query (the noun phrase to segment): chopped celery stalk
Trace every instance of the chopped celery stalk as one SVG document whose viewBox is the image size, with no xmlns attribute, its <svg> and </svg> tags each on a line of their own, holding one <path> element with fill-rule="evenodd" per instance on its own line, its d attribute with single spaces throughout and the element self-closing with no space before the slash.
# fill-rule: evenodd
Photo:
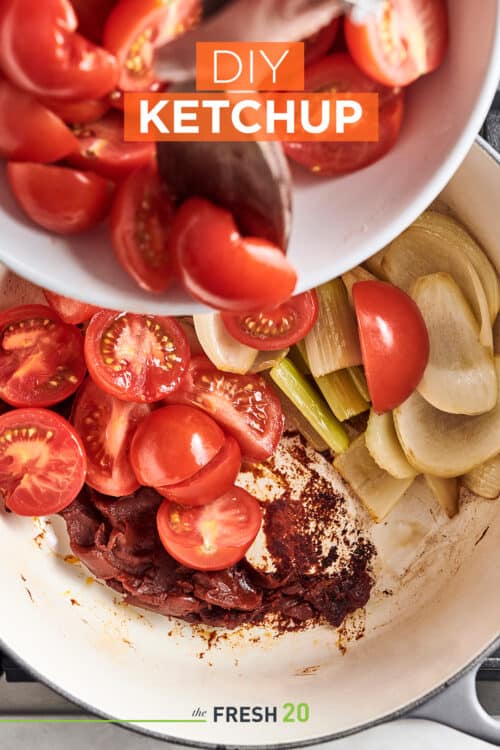
<svg viewBox="0 0 500 750">
<path fill-rule="evenodd" d="M 361 266 L 357 266 L 342 275 L 342 279 L 347 291 L 350 303 L 353 305 L 352 288 L 355 283 L 368 280 L 373 281 L 377 278 L 369 271 Z"/>
<path fill-rule="evenodd" d="M 496 499 L 500 494 L 500 453 L 488 461 L 474 468 L 463 477 L 463 482 L 467 488 L 476 494 L 484 498 L 491 499 Z"/>
<path fill-rule="evenodd" d="M 310 368 L 313 375 L 317 377 L 348 367 L 359 365 L 362 361 L 359 342 L 357 325 L 353 311 L 349 303 L 346 287 L 340 277 L 320 286 L 316 289 L 319 306 L 319 312 L 317 322 L 305 338 L 305 347 Z"/>
<path fill-rule="evenodd" d="M 355 385 L 347 369 L 344 369 L 321 377 L 315 378 L 317 384 L 325 399 L 335 415 L 341 422 L 364 412 L 369 408 L 369 404 L 361 395 Z"/>
<path fill-rule="evenodd" d="M 288 356 L 302 375 L 309 376 L 311 375 L 309 366 L 307 362 L 307 357 L 305 351 L 305 347 L 303 339 L 291 348 Z"/>
<path fill-rule="evenodd" d="M 493 328 L 494 348 L 494 352 L 496 355 L 500 354 L 500 313 L 496 320 Z"/>
<path fill-rule="evenodd" d="M 323 452 L 328 450 L 328 446 L 324 439 L 317 432 L 303 414 L 280 389 L 276 389 L 279 398 L 281 402 L 283 413 L 285 420 L 285 429 L 299 432 L 314 449 L 319 452 Z"/>
<path fill-rule="evenodd" d="M 349 373 L 353 381 L 361 395 L 368 403 L 371 399 L 366 379 L 364 372 L 360 366 L 356 367 L 348 368 Z"/>
<path fill-rule="evenodd" d="M 349 439 L 344 429 L 332 413 L 327 405 L 311 384 L 307 381 L 294 364 L 286 358 L 269 372 L 274 382 L 286 395 L 325 441 L 330 449 L 336 453 L 344 452 L 349 444 Z"/>
<path fill-rule="evenodd" d="M 370 272 L 380 279 L 385 279 L 385 275 L 384 273 L 382 264 L 384 255 L 384 248 L 377 253 L 365 261 L 363 265 Z"/>
</svg>

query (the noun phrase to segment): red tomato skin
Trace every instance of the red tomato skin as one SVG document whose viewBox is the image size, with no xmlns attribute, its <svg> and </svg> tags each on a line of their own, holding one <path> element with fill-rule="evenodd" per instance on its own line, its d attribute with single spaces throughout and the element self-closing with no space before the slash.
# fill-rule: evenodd
<svg viewBox="0 0 500 750">
<path fill-rule="evenodd" d="M 106 20 L 117 1 L 118 0 L 71 0 L 75 12 L 78 20 L 78 32 L 88 39 L 96 44 L 102 44 L 102 39 L 103 31 Z"/>
<path fill-rule="evenodd" d="M 418 385 L 429 360 L 429 339 L 425 322 L 417 305 L 405 292 L 390 284 L 378 281 L 363 281 L 353 284 L 353 297 L 358 324 L 362 356 L 369 390 L 374 410 L 380 414 L 395 408 L 408 398 Z"/>
<path fill-rule="evenodd" d="M 172 254 L 177 260 L 182 281 L 189 292 L 197 299 L 217 309 L 232 311 L 243 311 L 256 310 L 279 305 L 292 295 L 297 281 L 297 275 L 287 258 L 278 247 L 264 240 L 239 236 L 232 214 L 202 198 L 190 198 L 183 203 L 175 216 L 169 240 Z"/>
<path fill-rule="evenodd" d="M 65 323 L 76 325 L 86 322 L 101 309 L 92 305 L 69 298 L 46 289 L 44 288 L 43 293 L 49 305 L 59 316 Z"/>
<path fill-rule="evenodd" d="M 14 84 L 36 96 L 75 100 L 103 97 L 115 88 L 119 73 L 118 64 L 115 57 L 105 50 L 92 44 L 76 33 L 77 19 L 69 0 L 9 0 L 1 15 L 0 24 L 0 64 L 4 72 Z"/>
<path fill-rule="evenodd" d="M 215 457 L 198 472 L 183 482 L 165 487 L 156 488 L 157 492 L 166 498 L 181 505 L 198 506 L 212 502 L 225 493 L 233 486 L 241 467 L 241 451 L 237 442 L 233 437 L 227 436 L 222 447 Z"/>
<path fill-rule="evenodd" d="M 338 35 L 340 22 L 340 17 L 336 17 L 331 22 L 309 37 L 304 40 L 305 50 L 305 65 L 308 66 L 325 56 L 331 49 Z"/>
<path fill-rule="evenodd" d="M 87 464 L 84 446 L 78 434 L 64 418 L 53 412 L 43 409 L 22 408 L 8 412 L 0 416 L 0 485 L 4 494 L 7 507 L 17 515 L 26 516 L 43 516 L 57 513 L 70 505 L 84 485 Z M 52 449 L 52 456 L 40 456 L 34 460 L 34 466 L 30 466 L 31 458 L 23 448 L 20 456 L 15 449 L 18 441 L 29 444 L 43 438 Z M 52 473 L 53 481 L 50 488 L 44 483 L 39 484 L 34 478 L 42 474 L 47 461 L 53 461 Z M 14 437 L 6 441 L 6 433 Z M 35 435 L 30 435 L 30 431 L 36 428 Z M 63 461 L 69 455 L 69 461 Z M 44 434 L 41 438 L 39 431 Z M 6 463 L 4 457 L 7 453 Z"/>
<path fill-rule="evenodd" d="M 224 434 L 216 422 L 203 412 L 190 406 L 167 406 L 152 412 L 141 424 L 134 435 L 131 446 L 131 462 L 138 480 L 142 485 L 154 487 L 163 487 L 183 482 L 193 476 L 215 458 L 223 446 L 225 439 Z"/>
<path fill-rule="evenodd" d="M 102 118 L 109 110 L 111 106 L 109 98 L 97 99 L 91 99 L 73 102 L 68 102 L 50 98 L 41 100 L 44 106 L 61 118 L 65 123 L 76 124 L 83 124 L 96 121 Z M 72 151 L 76 150 L 73 147 Z"/>
<path fill-rule="evenodd" d="M 110 209 L 112 193 L 112 184 L 100 176 L 63 167 L 21 162 L 8 162 L 7 175 L 11 189 L 19 204 L 32 221 L 50 232 L 63 235 L 79 234 L 95 226 L 106 217 Z"/>
<path fill-rule="evenodd" d="M 0 77 L 0 158 L 22 161 L 51 162 L 64 158 L 78 147 L 78 142 L 74 135 L 59 117 L 29 94 L 19 90 L 10 83 Z"/>
</svg>

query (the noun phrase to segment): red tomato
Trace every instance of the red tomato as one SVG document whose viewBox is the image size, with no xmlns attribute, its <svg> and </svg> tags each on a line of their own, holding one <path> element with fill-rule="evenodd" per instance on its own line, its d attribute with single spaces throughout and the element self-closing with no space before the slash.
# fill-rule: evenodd
<svg viewBox="0 0 500 750">
<path fill-rule="evenodd" d="M 112 111 L 99 121 L 73 128 L 73 132 L 78 137 L 79 145 L 77 149 L 68 159 L 69 163 L 78 168 L 91 171 L 113 180 L 120 180 L 134 170 L 153 163 L 156 155 L 154 142 L 125 142 L 123 135 L 123 116 L 116 111 Z"/>
<path fill-rule="evenodd" d="M 193 296 L 205 303 L 219 309 L 233 311 L 257 310 L 279 305 L 292 295 L 297 277 L 293 267 L 279 248 L 265 240 L 240 236 L 231 213 L 202 198 L 191 198 L 185 201 L 175 216 L 169 242 L 172 254 L 177 260 L 184 285 Z"/>
<path fill-rule="evenodd" d="M 104 311 L 95 314 L 88 327 L 85 338 L 85 356 L 90 375 L 103 390 L 126 401 L 148 403 L 160 400 L 175 391 L 180 386 L 189 364 L 189 346 L 183 330 L 173 318 Z"/>
<path fill-rule="evenodd" d="M 182 505 L 200 506 L 215 500 L 226 492 L 233 486 L 241 467 L 241 452 L 237 441 L 229 435 L 220 450 L 215 457 L 195 474 L 184 481 L 174 485 L 156 488 L 159 493 L 168 499 Z"/>
<path fill-rule="evenodd" d="M 0 415 L 0 490 L 9 509 L 19 515 L 28 516 L 44 516 L 60 512 L 74 500 L 84 485 L 86 469 L 86 454 L 81 440 L 69 423 L 59 415 L 44 409 L 19 409 Z"/>
<path fill-rule="evenodd" d="M 9 162 L 7 169 L 7 174 L 10 186 L 18 202 L 30 219 L 48 231 L 60 234 L 78 234 L 91 228 L 103 220 L 109 212 L 112 193 L 112 184 L 96 174 L 78 171 L 63 167 L 21 162 Z"/>
<path fill-rule="evenodd" d="M 371 14 L 360 23 L 356 23 L 352 16 L 345 19 L 345 37 L 349 50 L 355 61 L 364 72 L 376 81 L 389 86 L 406 86 L 422 75 L 431 72 L 440 65 L 445 55 L 448 43 L 448 20 L 445 0 L 384 0 L 381 7 Z"/>
<path fill-rule="evenodd" d="M 143 91 L 155 78 L 153 66 L 154 50 L 185 31 L 198 20 L 200 13 L 200 0 L 119 0 L 108 17 L 104 30 L 104 46 L 117 57 L 122 67 L 119 85 L 121 89 Z"/>
<path fill-rule="evenodd" d="M 417 305 L 405 292 L 390 284 L 378 281 L 362 281 L 353 285 L 353 297 L 359 330 L 361 348 L 368 386 L 374 410 L 378 413 L 386 412 L 396 407 L 408 398 L 420 382 L 429 358 L 429 339 L 425 322 Z"/>
<path fill-rule="evenodd" d="M 131 461 L 137 477 L 142 485 L 156 487 L 166 486 L 187 480 L 212 461 L 221 449 L 225 440 L 224 433 L 214 420 L 203 412 L 189 406 L 166 406 L 151 413 L 139 427 L 132 442 L 131 451 Z"/>
<path fill-rule="evenodd" d="M 118 110 L 123 112 L 125 107 L 124 98 L 125 92 L 120 89 L 117 89 L 111 93 L 108 98 L 110 105 Z M 142 91 L 145 91 L 155 93 L 159 93 L 168 90 L 170 84 L 156 80 L 144 87 Z"/>
<path fill-rule="evenodd" d="M 41 305 L 27 305 L 9 309 L 0 313 L 0 398 L 14 406 L 50 406 L 62 401 L 75 392 L 82 381 L 85 373 L 85 364 L 83 356 L 83 336 L 77 327 L 63 323 L 51 308 Z"/>
<path fill-rule="evenodd" d="M 111 240 L 116 255 L 122 266 L 142 288 L 152 292 L 160 293 L 165 291 L 173 277 L 173 264 L 167 243 L 169 229 L 173 219 L 174 203 L 164 188 L 155 168 L 146 167 L 130 174 L 117 188 L 111 213 Z"/>
<path fill-rule="evenodd" d="M 379 94 L 379 140 L 375 142 L 360 141 L 356 142 L 291 142 L 282 144 L 285 152 L 290 158 L 321 176 L 334 176 L 358 170 L 378 160 L 390 150 L 396 141 L 400 131 L 404 112 L 403 93 L 393 88 L 387 88 L 366 77 L 347 54 L 337 53 L 324 58 L 306 70 L 306 89 L 311 90 L 334 90 L 340 92 L 353 91 L 359 93 L 374 92 Z"/>
<path fill-rule="evenodd" d="M 101 98 L 114 89 L 117 83 L 119 71 L 116 58 L 107 51 L 92 44 L 81 35 L 76 33 L 77 19 L 69 0 L 9 0 L 2 12 L 0 27 L 0 63 L 4 72 L 13 83 L 38 96 L 74 100 Z"/>
<path fill-rule="evenodd" d="M 305 62 L 306 66 L 320 59 L 330 51 L 335 41 L 339 30 L 340 18 L 336 17 L 328 24 L 311 36 L 304 40 L 305 46 L 304 50 L 305 54 Z"/>
<path fill-rule="evenodd" d="M 131 465 L 129 456 L 131 440 L 140 422 L 150 413 L 151 407 L 146 404 L 137 404 L 127 403 L 103 392 L 89 377 L 79 390 L 73 408 L 71 420 L 85 446 L 88 462 L 86 483 L 99 492 L 115 497 L 125 496 L 136 491 L 140 486 Z"/>
<path fill-rule="evenodd" d="M 180 388 L 173 396 L 167 399 L 168 403 L 181 403 L 194 405 L 209 413 L 220 425 L 238 441 L 244 457 L 251 461 L 264 460 L 273 454 L 281 437 L 283 426 L 283 416 L 280 402 L 270 385 L 260 376 L 251 374 L 243 375 L 218 371 L 206 357 L 199 356 L 192 359 L 189 371 Z"/>
<path fill-rule="evenodd" d="M 12 159 L 20 161 L 50 162 L 59 160 L 71 153 L 79 146 L 75 136 L 59 117 L 48 109 L 29 94 L 20 91 L 7 81 L 0 78 L 0 158 Z"/>
<path fill-rule="evenodd" d="M 44 295 L 51 308 L 56 311 L 60 318 L 66 323 L 75 325 L 83 323 L 89 320 L 100 309 L 92 305 L 75 300 L 44 289 Z"/>
<path fill-rule="evenodd" d="M 117 0 L 71 0 L 75 12 L 78 20 L 78 32 L 91 41 L 97 44 L 102 43 L 102 36 L 105 22 Z"/>
<path fill-rule="evenodd" d="M 170 555 L 180 563 L 190 568 L 204 570 L 221 570 L 234 565 L 242 559 L 258 534 L 262 521 L 262 512 L 259 504 L 254 497 L 241 488 L 233 487 L 230 491 L 211 503 L 197 507 L 187 507 L 166 501 L 160 506 L 157 516 L 158 531 L 162 544 Z"/>
<path fill-rule="evenodd" d="M 101 99 L 90 99 L 82 101 L 70 102 L 51 99 L 44 99 L 43 104 L 65 122 L 73 124 L 82 124 L 96 121 L 102 118 L 109 110 L 111 106 L 109 97 Z M 79 146 L 74 146 L 72 150 L 73 151 Z"/>
<path fill-rule="evenodd" d="M 315 291 L 309 291 L 291 298 L 278 307 L 265 312 L 240 314 L 222 313 L 222 319 L 227 330 L 238 341 L 250 347 L 263 351 L 284 349 L 303 339 L 315 324 L 318 313 L 318 303 Z"/>
</svg>

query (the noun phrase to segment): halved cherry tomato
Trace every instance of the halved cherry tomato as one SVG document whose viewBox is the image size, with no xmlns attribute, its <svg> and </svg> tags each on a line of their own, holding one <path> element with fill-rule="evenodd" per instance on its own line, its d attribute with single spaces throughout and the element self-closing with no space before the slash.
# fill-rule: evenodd
<svg viewBox="0 0 500 750">
<path fill-rule="evenodd" d="M 183 330 L 173 318 L 106 311 L 100 311 L 92 319 L 85 335 L 85 357 L 90 374 L 97 384 L 107 392 L 126 401 L 148 403 L 160 400 L 175 391 L 180 386 L 189 364 L 189 346 Z"/>
<path fill-rule="evenodd" d="M 48 231 L 60 234 L 76 234 L 88 230 L 103 220 L 109 212 L 112 194 L 112 184 L 98 175 L 88 172 L 82 172 L 64 167 L 31 163 L 9 162 L 7 169 L 7 174 L 10 186 L 18 202 L 30 219 Z"/>
<path fill-rule="evenodd" d="M 228 313 L 222 313 L 222 319 L 227 330 L 238 341 L 250 347 L 260 350 L 280 350 L 288 347 L 304 338 L 314 325 L 318 314 L 318 303 L 315 291 L 309 291 L 291 298 L 278 307 L 265 312 L 251 313 L 236 315 Z"/>
<path fill-rule="evenodd" d="M 292 295 L 297 279 L 296 272 L 280 249 L 266 240 L 240 236 L 231 213 L 202 198 L 190 198 L 183 203 L 175 216 L 169 242 L 172 254 L 177 259 L 183 283 L 192 295 L 203 302 L 221 310 L 236 311 L 258 310 L 279 305 Z"/>
<path fill-rule="evenodd" d="M 0 398 L 14 406 L 50 406 L 62 401 L 75 392 L 82 381 L 85 373 L 85 364 L 83 356 L 83 338 L 79 329 L 63 322 L 51 308 L 41 305 L 26 305 L 0 312 Z"/>
<path fill-rule="evenodd" d="M 416 303 L 402 290 L 390 284 L 379 281 L 364 281 L 353 284 L 353 297 L 359 330 L 362 355 L 369 390 L 374 410 L 378 413 L 386 412 L 396 407 L 408 398 L 420 382 L 429 358 L 429 337 L 423 317 Z"/>
<path fill-rule="evenodd" d="M 364 72 L 375 80 L 389 86 L 406 86 L 422 75 L 431 72 L 441 64 L 447 48 L 448 40 L 448 20 L 445 0 L 386 0 L 370 14 L 364 16 L 359 24 L 352 15 L 345 18 L 345 37 L 349 50 L 355 61 Z"/>
<path fill-rule="evenodd" d="M 215 500 L 233 486 L 241 467 L 241 451 L 237 442 L 233 437 L 227 436 L 224 444 L 215 457 L 195 474 L 181 483 L 164 487 L 156 487 L 157 491 L 166 498 L 179 504 L 195 506 L 203 505 Z"/>
<path fill-rule="evenodd" d="M 116 111 L 112 111 L 99 121 L 80 126 L 74 126 L 73 131 L 79 142 L 79 146 L 75 152 L 69 156 L 68 160 L 71 165 L 82 169 L 89 170 L 113 180 L 120 180 L 134 170 L 153 163 L 155 156 L 155 144 L 151 142 L 125 142 L 123 135 L 123 116 Z"/>
<path fill-rule="evenodd" d="M 305 64 L 309 65 L 318 60 L 328 53 L 331 49 L 337 36 L 340 22 L 340 18 L 336 17 L 331 22 L 309 37 L 304 40 Z"/>
<path fill-rule="evenodd" d="M 166 486 L 187 480 L 212 461 L 224 445 L 225 439 L 224 433 L 213 419 L 198 409 L 182 406 L 167 406 L 154 411 L 142 422 L 134 436 L 131 447 L 131 461 L 137 478 L 142 485 L 156 487 Z"/>
<path fill-rule="evenodd" d="M 188 29 L 198 20 L 200 13 L 200 0 L 119 0 L 107 18 L 103 34 L 104 46 L 117 57 L 122 67 L 119 86 L 123 90 L 144 90 L 154 79 L 153 61 L 155 48 L 168 42 Z"/>
<path fill-rule="evenodd" d="M 220 425 L 238 441 L 245 459 L 256 461 L 264 460 L 273 454 L 281 437 L 283 426 L 283 416 L 280 401 L 269 384 L 260 376 L 251 374 L 245 375 L 224 372 L 217 370 L 205 356 L 197 356 L 192 359 L 189 371 L 178 391 L 167 399 L 167 403 L 178 403 L 191 404 L 202 409 L 212 416 Z"/>
<path fill-rule="evenodd" d="M 78 32 L 91 41 L 97 44 L 101 44 L 102 40 L 103 31 L 106 20 L 117 1 L 118 0 L 71 0 L 75 12 L 78 20 Z"/>
<path fill-rule="evenodd" d="M 43 104 L 65 122 L 73 124 L 83 124 L 96 121 L 100 119 L 109 111 L 111 104 L 109 97 L 99 99 L 91 99 L 80 101 L 71 102 L 51 99 L 46 99 L 42 100 Z"/>
<path fill-rule="evenodd" d="M 259 504 L 254 497 L 239 487 L 233 487 L 230 491 L 211 503 L 197 507 L 187 507 L 166 501 L 160 506 L 157 516 L 157 527 L 162 544 L 170 555 L 180 563 L 190 568 L 202 570 L 221 570 L 234 565 L 242 559 L 258 534 L 262 521 L 262 512 Z"/>
<path fill-rule="evenodd" d="M 2 12 L 0 26 L 0 64 L 4 72 L 13 83 L 38 96 L 74 100 L 101 98 L 114 89 L 117 83 L 119 70 L 116 58 L 106 50 L 94 45 L 76 32 L 77 18 L 69 0 L 9 0 Z"/>
<path fill-rule="evenodd" d="M 108 100 L 111 106 L 118 110 L 123 112 L 125 107 L 124 96 L 125 92 L 120 89 L 117 89 L 108 95 Z M 143 88 L 142 91 L 157 93 L 168 90 L 170 83 L 155 80 Z"/>
<path fill-rule="evenodd" d="M 61 119 L 30 95 L 19 90 L 7 81 L 0 77 L 0 157 L 21 161 L 52 162 L 63 158 L 78 148 L 78 141 L 72 132 Z"/>
<path fill-rule="evenodd" d="M 85 447 L 88 461 L 86 483 L 99 492 L 115 497 L 125 496 L 134 492 L 140 486 L 131 465 L 129 456 L 131 440 L 139 424 L 152 411 L 148 404 L 135 404 L 124 402 L 101 390 L 89 377 L 81 386 L 74 403 L 71 420 Z"/>
<path fill-rule="evenodd" d="M 74 500 L 84 485 L 87 461 L 83 444 L 72 426 L 61 416 L 45 409 L 17 409 L 0 416 L 0 491 L 9 509 L 21 516 L 44 516 L 60 512 Z"/>
<path fill-rule="evenodd" d="M 66 323 L 75 325 L 83 323 L 89 320 L 100 309 L 92 305 L 60 295 L 54 292 L 44 289 L 44 295 L 50 307 L 55 310 L 61 319 Z"/>
<path fill-rule="evenodd" d="M 336 53 L 319 61 L 306 70 L 306 88 L 313 91 L 322 90 L 333 90 L 338 92 L 379 93 L 379 140 L 371 143 L 363 139 L 357 142 L 284 142 L 283 147 L 287 156 L 320 176 L 334 176 L 358 170 L 378 160 L 390 150 L 396 141 L 400 131 L 404 112 L 404 101 L 402 92 L 396 89 L 384 87 L 367 77 L 354 63 L 348 54 Z M 355 127 L 363 127 L 362 120 L 352 129 L 353 136 Z"/>
<path fill-rule="evenodd" d="M 146 290 L 159 293 L 165 291 L 173 276 L 173 261 L 168 248 L 167 241 L 174 214 L 174 204 L 163 185 L 155 168 L 146 167 L 130 174 L 117 188 L 111 213 L 111 240 L 116 255 L 121 264 L 140 286 Z"/>
</svg>

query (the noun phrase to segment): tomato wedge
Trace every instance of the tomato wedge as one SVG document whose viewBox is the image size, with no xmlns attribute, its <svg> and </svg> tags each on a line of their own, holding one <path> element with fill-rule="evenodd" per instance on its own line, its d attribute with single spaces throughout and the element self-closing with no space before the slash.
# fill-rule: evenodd
<svg viewBox="0 0 500 750">
<path fill-rule="evenodd" d="M 109 97 L 101 99 L 91 99 L 73 102 L 50 99 L 46 99 L 42 100 L 43 104 L 65 122 L 72 124 L 83 124 L 96 121 L 100 119 L 108 112 L 111 107 L 111 103 Z M 75 147 L 71 150 L 75 151 Z"/>
<path fill-rule="evenodd" d="M 142 288 L 152 292 L 160 293 L 166 290 L 172 279 L 174 271 L 172 259 L 167 242 L 174 213 L 174 203 L 163 186 L 155 168 L 146 167 L 130 174 L 117 188 L 111 213 L 111 239 L 115 254 L 123 267 Z"/>
<path fill-rule="evenodd" d="M 429 359 L 429 338 L 425 322 L 417 305 L 404 291 L 390 284 L 379 281 L 362 281 L 353 285 L 353 298 L 359 329 L 361 349 L 370 396 L 374 410 L 379 414 L 393 409 L 407 399 L 416 388 L 421 379 Z"/>
<path fill-rule="evenodd" d="M 364 72 L 376 81 L 389 86 L 407 86 L 422 75 L 435 70 L 442 62 L 448 46 L 448 20 L 445 0 L 384 0 L 380 8 L 365 16 L 359 24 L 353 15 L 347 16 L 345 22 L 345 37 L 349 50 L 355 61 Z"/>
<path fill-rule="evenodd" d="M 75 12 L 78 20 L 78 32 L 91 41 L 97 44 L 101 44 L 105 22 L 112 9 L 118 0 L 71 0 Z"/>
<path fill-rule="evenodd" d="M 202 409 L 212 416 L 222 427 L 238 441 L 244 457 L 251 461 L 264 460 L 273 454 L 281 437 L 283 426 L 281 403 L 270 385 L 260 376 L 251 374 L 243 375 L 218 371 L 205 356 L 197 356 L 192 359 L 189 371 L 177 392 L 167 399 L 167 403 L 178 403 L 191 404 Z"/>
<path fill-rule="evenodd" d="M 88 321 L 100 309 L 89 304 L 85 303 L 63 296 L 51 291 L 44 289 L 44 295 L 49 305 L 59 316 L 65 323 L 76 325 Z"/>
<path fill-rule="evenodd" d="M 190 198 L 183 203 L 175 216 L 169 242 L 172 254 L 177 259 L 183 283 L 192 295 L 206 304 L 221 310 L 236 311 L 258 310 L 279 305 L 293 294 L 297 278 L 295 270 L 279 248 L 266 240 L 240 236 L 231 213 L 202 198 Z"/>
<path fill-rule="evenodd" d="M 233 437 L 228 436 L 220 450 L 215 457 L 195 474 L 188 479 L 181 483 L 164 487 L 157 487 L 157 492 L 170 500 L 182 505 L 198 506 L 206 504 L 215 500 L 226 492 L 233 486 L 241 467 L 241 451 L 237 442 Z"/>
<path fill-rule="evenodd" d="M 155 78 L 153 63 L 155 48 L 165 44 L 192 26 L 198 19 L 201 13 L 200 0 L 179 0 L 172 2 L 164 0 L 119 0 L 108 17 L 103 34 L 104 46 L 117 57 L 121 65 L 121 72 L 119 83 L 120 89 L 143 91 Z"/>
<path fill-rule="evenodd" d="M 0 398 L 13 406 L 50 406 L 62 401 L 74 393 L 82 381 L 85 373 L 85 364 L 83 356 L 83 337 L 78 328 L 64 323 L 51 308 L 41 305 L 27 305 L 10 309 L 0 313 Z"/>
<path fill-rule="evenodd" d="M 79 171 L 63 167 L 31 163 L 9 162 L 7 169 L 7 174 L 10 186 L 19 204 L 32 221 L 50 232 L 66 235 L 81 233 L 91 228 L 103 220 L 109 212 L 113 186 L 107 180 L 93 173 Z"/>
<path fill-rule="evenodd" d="M 235 339 L 247 346 L 263 351 L 284 349 L 301 340 L 311 329 L 315 324 L 318 314 L 318 303 L 315 291 L 309 291 L 292 298 L 278 307 L 269 311 L 236 315 L 228 313 L 222 313 L 222 319 L 227 330 Z"/>
<path fill-rule="evenodd" d="M 294 142 L 284 143 L 283 147 L 288 157 L 320 176 L 335 176 L 361 169 L 377 161 L 389 151 L 397 140 L 401 128 L 404 111 L 404 100 L 402 92 L 397 89 L 385 87 L 369 78 L 355 65 L 350 56 L 344 53 L 335 53 L 319 61 L 306 70 L 306 89 L 314 91 L 322 91 L 333 90 L 338 92 L 379 93 L 379 140 L 375 142 L 368 142 L 362 139 L 357 142 Z"/>
<path fill-rule="evenodd" d="M 0 77 L 0 157 L 21 161 L 52 162 L 63 158 L 74 151 L 78 146 L 78 141 L 72 132 L 59 117 L 30 95 L 19 90 L 7 81 Z"/>
<path fill-rule="evenodd" d="M 202 411 L 188 406 L 167 406 L 152 412 L 139 427 L 133 439 L 131 449 L 131 461 L 138 480 L 145 486 L 160 487 L 181 482 L 188 479 L 212 461 L 221 449 L 225 441 L 224 433 L 214 420 Z"/>
<path fill-rule="evenodd" d="M 86 170 L 90 170 L 104 177 L 114 180 L 120 180 L 134 170 L 153 163 L 155 156 L 155 144 L 151 142 L 125 142 L 123 132 L 123 116 L 114 110 L 98 121 L 79 126 L 74 125 L 73 132 L 78 137 L 79 145 L 76 151 L 68 157 L 68 162 L 75 167 Z"/>
<path fill-rule="evenodd" d="M 339 32 L 340 18 L 336 16 L 331 22 L 312 35 L 306 38 L 304 41 L 305 65 L 307 66 L 318 60 L 327 54 L 331 49 Z"/>
<path fill-rule="evenodd" d="M 160 400 L 175 391 L 180 386 L 189 364 L 189 346 L 183 330 L 173 318 L 102 311 L 93 316 L 87 329 L 85 340 L 85 357 L 90 374 L 96 383 L 105 391 L 127 401 L 148 403 Z"/>
<path fill-rule="evenodd" d="M 239 487 L 234 488 L 213 502 L 199 507 L 187 507 L 166 501 L 160 506 L 157 516 L 157 526 L 161 541 L 168 553 L 182 564 L 190 568 L 202 570 L 221 570 L 234 565 L 242 559 L 258 534 L 262 521 L 262 512 L 259 504 L 254 497 Z"/>
<path fill-rule="evenodd" d="M 69 0 L 9 0 L 2 11 L 0 26 L 0 64 L 4 72 L 14 84 L 38 96 L 74 100 L 103 97 L 116 87 L 119 71 L 116 58 L 107 51 L 94 45 L 76 32 L 77 18 Z"/>
<path fill-rule="evenodd" d="M 80 436 L 85 446 L 88 463 L 86 482 L 97 491 L 110 496 L 119 497 L 131 494 L 140 486 L 131 465 L 129 456 L 131 440 L 138 426 L 150 413 L 151 407 L 146 404 L 133 404 L 122 401 L 101 390 L 89 377 L 81 386 L 74 404 L 71 419 L 75 429 Z"/>
<path fill-rule="evenodd" d="M 59 415 L 44 409 L 19 409 L 0 415 L 0 491 L 9 509 L 21 516 L 44 516 L 60 512 L 72 502 L 83 487 L 86 469 L 86 457 L 83 445 L 78 435 L 67 421 Z"/>
</svg>

